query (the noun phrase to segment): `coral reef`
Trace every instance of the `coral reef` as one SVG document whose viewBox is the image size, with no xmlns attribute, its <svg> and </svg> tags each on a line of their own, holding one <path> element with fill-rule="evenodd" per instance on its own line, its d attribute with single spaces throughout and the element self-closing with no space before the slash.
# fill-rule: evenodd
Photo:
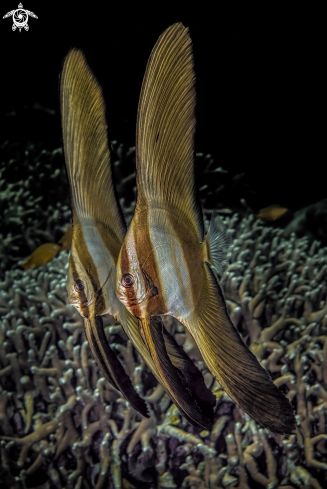
<svg viewBox="0 0 327 489">
<path fill-rule="evenodd" d="M 56 243 L 62 236 L 71 220 L 71 212 L 69 200 L 69 191 L 62 154 L 62 148 L 50 150 L 44 148 L 44 144 L 37 144 L 29 143 L 23 145 L 6 141 L 1 146 L 0 187 L 1 204 L 0 223 L 0 274 L 12 267 L 32 253 L 42 243 Z M 132 214 L 135 189 L 134 173 L 127 173 L 131 168 L 135 154 L 135 148 L 125 149 L 115 141 L 111 141 L 112 157 L 118 182 L 117 191 L 125 194 L 131 198 L 122 197 L 121 202 L 128 215 Z"/>
<path fill-rule="evenodd" d="M 307 236 L 311 239 L 318 239 L 325 247 L 327 243 L 326 229 L 327 225 L 327 200 L 326 198 L 308 206 L 301 208 L 292 215 L 292 218 L 285 228 L 285 235 L 288 236 L 294 231 L 298 236 Z"/>
<path fill-rule="evenodd" d="M 57 242 L 63 233 L 71 216 L 68 194 L 68 188 L 66 184 L 61 149 L 47 150 L 41 144 L 37 145 L 30 143 L 23 145 L 6 141 L 1 147 L 0 188 L 1 202 L 0 225 L 0 273 L 16 264 L 20 260 L 31 254 L 38 246 L 45 242 Z"/>
<path fill-rule="evenodd" d="M 326 294 L 327 250 L 314 241 L 292 235 L 286 240 L 281 229 L 265 226 L 252 215 L 242 218 L 234 213 L 224 219 L 233 233 L 234 240 L 230 265 L 222 281 L 231 316 L 243 339 L 294 405 L 297 413 L 297 431 L 291 436 L 275 435 L 259 427 L 232 402 L 207 370 L 191 337 L 177 321 L 164 316 L 165 325 L 202 370 L 207 384 L 218 398 L 213 432 L 199 432 L 187 423 L 143 363 L 118 324 L 109 315 L 105 319 L 105 331 L 140 394 L 147 399 L 151 415 L 150 419 L 142 419 L 101 376 L 85 340 L 82 319 L 73 307 L 68 304 L 65 286 L 68 258 L 68 252 L 62 252 L 53 261 L 34 270 L 7 269 L 4 280 L 0 284 L 0 422 L 1 456 L 0 481 L 9 488 L 67 489 L 72 488 L 201 488 L 216 489 L 225 487 L 254 488 L 324 488 L 327 483 L 326 413 L 327 409 L 327 313 Z"/>
<path fill-rule="evenodd" d="M 202 171 L 199 179 L 200 195 L 208 220 L 212 208 L 220 205 L 220 211 L 234 238 L 230 265 L 222 281 L 232 319 L 243 339 L 293 404 L 297 414 L 297 431 L 290 437 L 272 434 L 260 428 L 231 401 L 208 371 L 192 338 L 179 323 L 169 317 L 164 317 L 165 325 L 203 372 L 206 383 L 217 397 L 214 429 L 210 432 L 198 432 L 185 421 L 139 357 L 119 325 L 109 316 L 104 318 L 106 333 L 140 394 L 147 400 L 152 417 L 143 420 L 101 376 L 85 340 L 82 319 L 73 307 L 67 304 L 66 283 L 68 252 L 62 252 L 52 261 L 33 270 L 21 270 L 18 263 L 44 242 L 58 242 L 70 221 L 71 214 L 61 149 L 45 150 L 43 145 L 6 143 L 2 144 L 1 188 L 0 287 L 0 485 L 11 489 L 108 488 L 195 488 L 216 489 L 225 487 L 254 488 L 324 488 L 327 484 L 326 412 L 327 408 L 327 306 L 326 302 L 327 250 L 314 240 L 314 230 L 307 235 L 301 219 L 302 238 L 294 234 L 296 223 L 285 230 L 279 228 L 281 221 L 268 226 L 254 217 L 243 199 L 250 190 L 243 175 L 232 175 L 215 165 L 210 155 L 197 154 L 198 166 Z M 127 149 L 112 140 L 112 155 L 118 196 L 129 223 L 135 204 L 134 148 Z"/>
</svg>

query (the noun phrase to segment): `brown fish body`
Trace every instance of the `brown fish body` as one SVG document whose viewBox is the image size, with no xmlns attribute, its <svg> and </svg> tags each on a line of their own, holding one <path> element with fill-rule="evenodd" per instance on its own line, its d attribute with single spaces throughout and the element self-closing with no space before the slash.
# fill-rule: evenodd
<svg viewBox="0 0 327 489">
<path fill-rule="evenodd" d="M 72 241 L 67 280 L 68 299 L 84 318 L 85 334 L 92 352 L 103 375 L 130 403 L 138 412 L 149 417 L 146 404 L 136 391 L 115 353 L 111 348 L 104 332 L 101 314 L 109 313 L 122 322 L 128 330 L 129 318 L 125 317 L 127 312 L 117 299 L 114 292 L 116 260 L 126 229 L 115 195 L 112 180 L 104 102 L 100 88 L 81 51 L 73 49 L 67 54 L 62 71 L 60 93 L 63 141 L 65 160 L 70 187 L 73 218 Z"/>
<path fill-rule="evenodd" d="M 203 377 L 192 362 L 165 329 L 162 323 L 157 325 L 158 316 L 168 314 L 177 318 L 191 315 L 200 297 L 201 285 L 203 274 L 202 266 L 206 253 L 206 245 L 199 242 L 193 224 L 186 222 L 172 212 L 160 207 L 151 206 L 151 208 L 136 208 L 132 221 L 119 255 L 117 265 L 117 297 L 139 321 L 139 330 L 144 342 L 169 394 L 182 409 L 191 422 L 209 426 L 212 422 L 215 399 L 211 392 L 205 386 Z M 180 287 L 184 293 L 188 288 L 191 295 L 183 294 L 189 300 L 184 304 L 181 300 Z M 183 243 L 179 242 L 176 233 L 177 229 L 183 236 Z M 195 263 L 193 267 L 188 266 L 191 262 Z"/>
<path fill-rule="evenodd" d="M 164 328 L 157 327 L 152 318 L 160 314 L 171 314 L 183 324 L 194 338 L 209 369 L 230 397 L 247 413 L 262 425 L 277 433 L 292 433 L 296 425 L 292 406 L 243 342 L 231 321 L 219 280 L 227 268 L 231 236 L 225 225 L 215 212 L 212 216 L 208 233 L 205 237 L 203 215 L 196 188 L 194 170 L 195 82 L 191 41 L 187 30 L 180 24 L 174 24 L 161 35 L 151 53 L 142 85 L 138 111 L 136 149 L 137 206 L 118 258 L 116 270 L 116 293 L 118 298 L 139 321 L 140 333 L 168 392 L 177 399 L 187 412 L 188 404 L 178 382 L 179 373 L 189 379 L 190 364 L 184 369 L 185 357 L 171 352 Z M 208 395 L 203 405 L 203 413 L 209 413 L 210 399 Z M 196 398 L 198 404 L 207 394 L 203 388 Z M 189 412 L 190 418 L 196 414 Z"/>
<path fill-rule="evenodd" d="M 200 298 L 203 278 L 203 264 L 208 258 L 207 242 L 200 243 L 195 230 L 186 222 L 169 211 L 164 209 L 151 207 L 151 209 L 136 210 L 121 250 L 119 259 L 121 274 L 117 281 L 119 290 L 118 297 L 130 311 L 133 315 L 143 320 L 155 315 L 172 315 L 178 319 L 193 314 Z M 132 273 L 136 280 L 128 290 L 121 283 L 122 276 L 128 273 Z"/>
<path fill-rule="evenodd" d="M 109 313 L 120 322 L 125 332 L 159 382 L 167 388 L 162 373 L 155 364 L 142 338 L 137 320 L 116 297 L 116 264 L 126 231 L 125 223 L 114 192 L 106 125 L 104 103 L 100 87 L 89 68 L 81 51 L 74 49 L 66 56 L 61 79 L 61 108 L 65 161 L 70 185 L 73 216 L 72 242 L 67 281 L 68 300 L 84 318 L 85 334 L 95 359 L 105 378 L 129 401 L 132 406 L 144 416 L 148 416 L 146 403 L 135 390 L 123 367 L 111 347 L 104 331 L 101 315 Z M 159 352 L 160 364 L 175 377 L 176 383 L 174 390 L 167 390 L 172 399 L 185 417 L 196 426 L 208 429 L 212 428 L 215 397 L 206 389 L 202 375 L 169 333 L 165 331 L 160 317 L 154 317 L 148 322 L 153 335 L 157 336 L 162 348 Z M 195 378 L 196 386 L 191 385 Z"/>
</svg>

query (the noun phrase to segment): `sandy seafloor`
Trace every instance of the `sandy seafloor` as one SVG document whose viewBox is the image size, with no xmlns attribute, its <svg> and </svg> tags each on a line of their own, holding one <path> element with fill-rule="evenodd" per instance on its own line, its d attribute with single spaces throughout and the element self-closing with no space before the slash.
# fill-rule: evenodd
<svg viewBox="0 0 327 489">
<path fill-rule="evenodd" d="M 244 177 L 231 174 L 216 164 L 210 156 L 196 154 L 197 165 L 202 169 L 199 181 L 200 194 L 206 218 L 210 219 L 212 209 L 217 208 L 234 236 L 229 268 L 222 281 L 232 320 L 244 340 L 292 403 L 297 415 L 297 431 L 291 436 L 275 435 L 257 425 L 229 399 L 207 369 L 191 337 L 178 322 L 166 317 L 165 325 L 199 367 L 217 399 L 213 432 L 198 431 L 184 420 L 132 347 L 120 326 L 109 315 L 105 319 L 105 330 L 109 340 L 141 395 L 149 401 L 151 419 L 142 419 L 101 376 L 85 340 L 82 319 L 72 306 L 68 305 L 65 285 L 69 252 L 62 252 L 52 261 L 34 270 L 24 271 L 19 263 L 41 244 L 58 241 L 71 220 L 68 190 L 61 149 L 40 143 L 3 141 L 1 148 L 1 187 L 0 378 L 0 433 L 1 441 L 0 486 L 10 488 L 181 488 L 321 488 L 327 487 L 327 361 L 326 248 L 307 224 L 305 211 L 299 216 L 289 211 L 280 221 L 269 223 L 256 219 L 257 210 L 248 204 L 252 190 Z M 131 218 L 135 201 L 134 148 L 126 148 L 114 140 L 111 145 L 117 191 L 128 222 Z M 311 214 L 323 220 L 324 202 Z"/>
</svg>

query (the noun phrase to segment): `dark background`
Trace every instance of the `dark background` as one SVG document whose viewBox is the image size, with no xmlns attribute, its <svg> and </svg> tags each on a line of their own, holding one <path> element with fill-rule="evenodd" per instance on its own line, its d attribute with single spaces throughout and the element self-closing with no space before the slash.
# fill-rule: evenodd
<svg viewBox="0 0 327 489">
<path fill-rule="evenodd" d="M 34 12 L 39 19 L 29 18 L 29 32 L 12 31 L 12 18 L 1 19 L 1 140 L 43 142 L 54 147 L 61 145 L 58 89 L 59 75 L 63 60 L 70 47 L 75 46 L 83 49 L 90 65 L 103 88 L 107 106 L 109 137 L 130 146 L 135 145 L 135 128 L 138 99 L 143 76 L 149 54 L 161 32 L 174 22 L 181 21 L 189 27 L 193 43 L 197 84 L 197 117 L 196 152 L 212 153 L 217 164 L 233 174 L 244 172 L 249 183 L 254 190 L 257 208 L 274 203 L 296 208 L 326 198 L 325 105 L 325 49 L 326 45 L 325 26 L 320 27 L 321 12 L 304 11 L 269 6 L 268 10 L 239 11 L 234 5 L 228 12 L 221 9 L 202 11 L 199 1 L 196 9 L 182 12 L 169 11 L 165 4 L 153 2 L 153 11 L 140 10 L 136 3 L 132 11 L 127 3 L 115 11 L 109 2 L 67 3 L 24 0 L 23 7 Z M 1 17 L 8 11 L 17 8 L 18 0 L 1 1 Z M 34 104 L 50 109 L 54 114 L 32 108 Z"/>
</svg>

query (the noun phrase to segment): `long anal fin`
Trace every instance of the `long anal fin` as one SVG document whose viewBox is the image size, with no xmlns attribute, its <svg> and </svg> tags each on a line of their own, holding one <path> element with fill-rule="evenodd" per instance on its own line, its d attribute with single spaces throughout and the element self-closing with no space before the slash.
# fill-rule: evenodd
<svg viewBox="0 0 327 489">
<path fill-rule="evenodd" d="M 185 352 L 182 346 L 178 345 L 175 339 L 163 326 L 163 335 L 167 352 L 170 360 L 174 367 L 175 367 L 180 371 L 184 378 L 186 387 L 189 391 L 193 399 L 195 400 L 205 416 L 213 422 L 213 416 L 216 403 L 216 399 L 211 390 L 206 387 L 203 376 L 192 360 L 188 356 Z"/>
<path fill-rule="evenodd" d="M 248 414 L 256 421 L 273 432 L 283 434 L 291 434 L 295 428 L 295 420 L 293 408 L 288 400 L 272 381 L 269 374 L 259 363 L 255 356 L 246 346 L 232 323 L 228 313 L 226 303 L 215 273 L 207 261 L 204 265 L 204 285 L 195 318 L 191 322 L 184 321 L 184 325 L 188 328 L 194 338 L 209 369 L 229 396 Z"/>
<path fill-rule="evenodd" d="M 167 352 L 163 332 L 164 325 L 160 316 L 152 316 L 147 322 L 143 321 L 143 326 L 147 344 L 152 358 L 158 370 L 163 381 L 163 385 L 173 399 L 176 399 L 178 407 L 182 410 L 183 414 L 190 423 L 199 428 L 203 428 L 209 430 L 212 428 L 212 413 L 210 417 L 203 413 L 195 398 L 193 398 L 186 385 L 185 379 L 181 371 L 173 365 Z"/>
<path fill-rule="evenodd" d="M 168 390 L 162 376 L 153 360 L 147 345 L 145 335 L 143 339 L 141 333 L 140 326 L 140 322 L 122 305 L 121 305 L 119 314 L 117 318 L 134 346 L 145 362 L 146 364 L 158 381 L 166 391 L 170 398 L 185 417 L 187 419 L 189 419 L 187 415 L 179 404 L 177 399 L 173 396 L 172 392 Z M 192 423 L 192 419 L 190 422 Z"/>
<path fill-rule="evenodd" d="M 145 402 L 138 394 L 135 390 L 130 379 L 123 368 L 120 362 L 109 345 L 104 332 L 102 320 L 100 316 L 94 316 L 96 317 L 84 320 L 86 336 L 92 352 L 99 367 L 106 378 L 115 388 L 121 392 L 124 397 L 128 400 L 132 407 L 145 417 L 149 417 L 147 407 Z"/>
</svg>

